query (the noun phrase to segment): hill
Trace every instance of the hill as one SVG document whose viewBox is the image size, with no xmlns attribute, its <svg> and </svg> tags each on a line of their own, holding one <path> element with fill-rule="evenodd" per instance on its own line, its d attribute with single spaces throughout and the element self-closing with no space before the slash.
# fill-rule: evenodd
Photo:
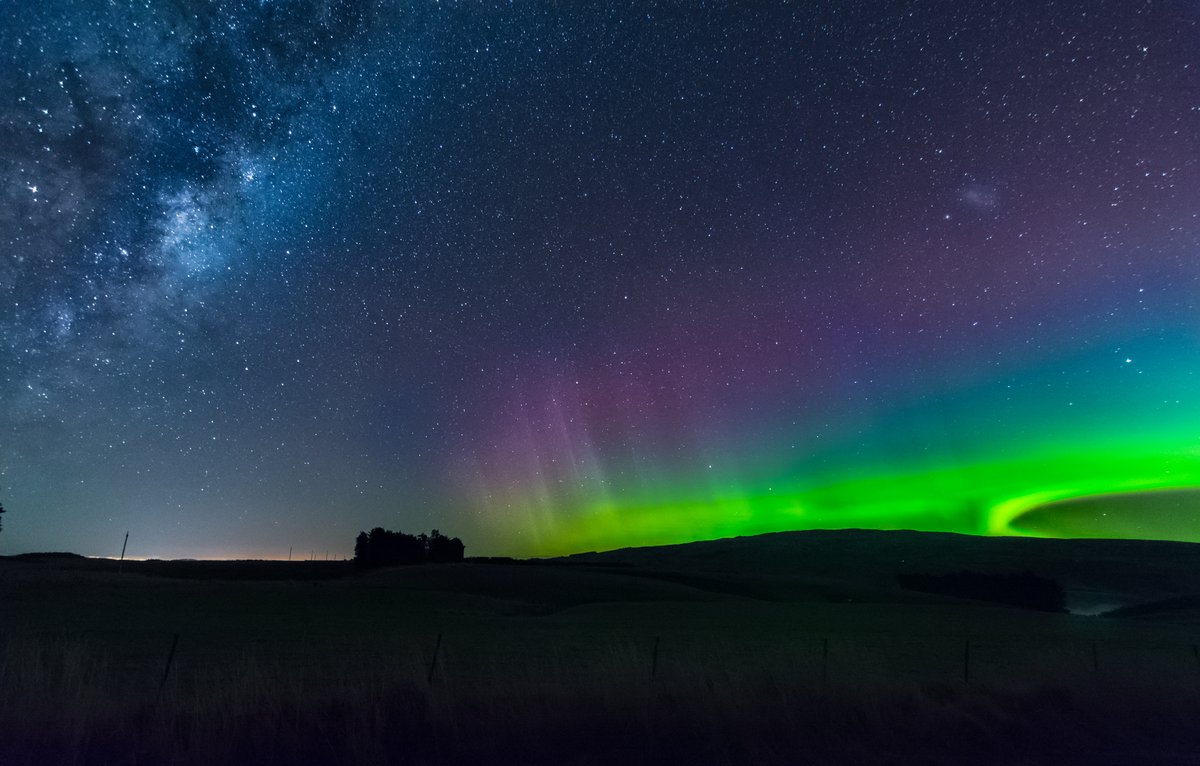
<svg viewBox="0 0 1200 766">
<path fill-rule="evenodd" d="M 894 577 L 905 572 L 940 573 L 967 570 L 989 573 L 1032 572 L 1058 581 L 1066 589 L 1068 605 L 1073 611 L 1092 613 L 1140 603 L 1200 594 L 1200 544 L 1167 541 L 985 537 L 960 534 L 852 529 L 787 532 L 674 545 L 575 554 L 558 560 L 578 564 L 622 567 L 660 577 L 688 576 L 693 582 L 721 580 L 742 589 L 789 599 L 804 599 L 806 594 L 826 593 L 893 598 L 899 588 Z"/>
<path fill-rule="evenodd" d="M 0 763 L 295 763 L 328 753 L 330 762 L 395 764 L 474 763 L 920 763 L 1026 763 L 1185 763 L 1200 747 L 1195 634 L 1200 546 L 1154 542 L 1045 540 L 846 530 L 786 533 L 537 560 L 403 565 L 362 573 L 345 562 L 124 562 L 66 557 L 0 558 L 0 595 L 5 627 L 0 646 L 0 717 L 14 734 L 0 739 Z M 1069 585 L 1073 596 L 1143 605 L 1114 620 L 1020 609 L 987 602 L 901 589 L 895 577 L 902 572 L 946 573 L 964 569 L 984 573 L 1036 572 Z"/>
<path fill-rule="evenodd" d="M 670 545 L 582 553 L 549 559 L 477 559 L 453 566 L 398 566 L 367 574 L 358 573 L 346 562 L 221 561 L 125 561 L 125 574 L 200 580 L 260 580 L 293 581 L 350 579 L 417 590 L 462 593 L 527 603 L 537 611 L 586 603 L 661 600 L 709 600 L 726 597 L 776 602 L 905 603 L 947 600 L 907 592 L 896 582 L 899 574 L 942 574 L 962 571 L 998 574 L 1029 572 L 1057 581 L 1065 589 L 1068 608 L 1077 613 L 1090 614 L 1188 598 L 1200 595 L 1200 544 L 1167 541 L 985 537 L 946 533 L 850 529 L 785 532 Z M 120 564 L 109 559 L 91 559 L 68 553 L 32 553 L 0 560 L 57 570 L 116 574 Z M 1152 610 L 1134 609 L 1121 615 L 1142 615 Z"/>
</svg>

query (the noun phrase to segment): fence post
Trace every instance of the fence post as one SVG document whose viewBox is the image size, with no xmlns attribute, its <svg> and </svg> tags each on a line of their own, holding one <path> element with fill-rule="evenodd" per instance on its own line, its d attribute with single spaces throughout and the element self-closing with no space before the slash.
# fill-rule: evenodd
<svg viewBox="0 0 1200 766">
<path fill-rule="evenodd" d="M 161 694 L 168 679 L 180 637 L 180 633 L 175 633 L 173 639 L 164 669 L 163 675 L 160 682 L 159 693 Z"/>
<path fill-rule="evenodd" d="M 427 683 L 431 685 L 439 654 L 442 638 L 442 633 L 439 632 L 435 644 L 435 648 L 429 668 L 427 676 Z"/>
</svg>

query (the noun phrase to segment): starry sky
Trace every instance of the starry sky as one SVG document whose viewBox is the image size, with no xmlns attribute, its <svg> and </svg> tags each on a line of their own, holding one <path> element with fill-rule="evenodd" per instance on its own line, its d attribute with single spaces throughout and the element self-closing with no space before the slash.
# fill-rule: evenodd
<svg viewBox="0 0 1200 766">
<path fill-rule="evenodd" d="M 263 0 L 124 3 L 16 0 L 0 4 L 0 496 L 7 510 L 0 553 L 52 549 L 117 556 L 126 530 L 132 557 L 347 556 L 357 531 L 375 526 L 459 535 L 470 554 L 538 555 L 814 527 L 912 528 L 988 534 L 1200 538 L 1200 2 L 1185 0 L 692 3 Z"/>
</svg>

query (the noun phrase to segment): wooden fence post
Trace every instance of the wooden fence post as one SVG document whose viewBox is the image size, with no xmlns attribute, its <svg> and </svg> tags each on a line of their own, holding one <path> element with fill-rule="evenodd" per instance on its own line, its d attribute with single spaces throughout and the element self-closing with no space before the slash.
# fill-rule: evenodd
<svg viewBox="0 0 1200 766">
<path fill-rule="evenodd" d="M 442 633 L 439 632 L 435 645 L 435 648 L 429 668 L 427 676 L 427 683 L 431 685 L 439 654 L 442 638 Z"/>
<path fill-rule="evenodd" d="M 164 669 L 163 675 L 160 682 L 159 693 L 161 694 L 167 682 L 172 666 L 173 661 L 180 638 L 180 633 L 175 633 L 173 639 Z"/>
</svg>

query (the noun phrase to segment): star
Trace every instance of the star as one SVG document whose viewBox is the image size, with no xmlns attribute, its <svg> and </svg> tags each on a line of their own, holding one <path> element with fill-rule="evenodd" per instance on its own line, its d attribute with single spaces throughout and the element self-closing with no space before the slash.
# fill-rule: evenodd
<svg viewBox="0 0 1200 766">
<path fill-rule="evenodd" d="M 1200 252 L 1193 32 L 1170 3 L 1116 3 L 1102 15 L 1064 3 L 1050 25 L 1013 0 L 946 11 L 939 3 L 730 4 L 646 24 L 646 9 L 588 1 L 549 15 L 535 4 L 503 4 L 483 15 L 444 2 L 415 14 L 377 12 L 358 3 L 211 3 L 195 15 L 163 3 L 81 4 L 49 0 L 21 4 L 22 24 L 0 25 L 2 165 L 10 180 L 0 212 L 0 458 L 7 508 L 40 508 L 37 520 L 4 528 L 3 547 L 109 553 L 102 542 L 137 527 L 151 556 L 232 552 L 227 529 L 237 524 L 243 556 L 273 555 L 293 544 L 337 548 L 347 528 L 441 525 L 482 553 L 543 554 L 807 526 L 908 526 L 966 532 L 1005 530 L 1023 499 L 1200 482 L 1200 468 L 1187 462 L 1200 414 L 1194 253 Z M 1133 518 L 1112 512 L 1094 530 L 1047 509 L 1044 533 L 1140 534 Z M 1200 539 L 1200 526 L 1182 515 L 1170 521 L 1178 536 Z"/>
</svg>

